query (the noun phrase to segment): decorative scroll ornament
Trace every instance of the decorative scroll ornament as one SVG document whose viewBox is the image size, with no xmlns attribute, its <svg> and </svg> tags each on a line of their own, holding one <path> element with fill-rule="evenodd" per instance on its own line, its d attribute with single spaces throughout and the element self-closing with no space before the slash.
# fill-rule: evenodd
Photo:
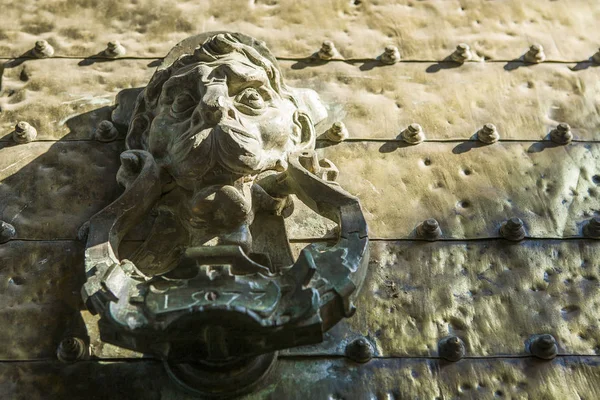
<svg viewBox="0 0 600 400">
<path fill-rule="evenodd" d="M 122 347 L 162 357 L 171 376 L 187 390 L 205 396 L 232 395 L 250 388 L 271 368 L 277 350 L 322 342 L 324 332 L 355 311 L 353 302 L 366 273 L 368 258 L 367 227 L 358 201 L 334 182 L 338 172 L 330 161 L 318 158 L 315 152 L 315 125 L 328 116 L 315 91 L 286 87 L 274 57 L 262 43 L 242 34 L 221 32 L 198 35 L 181 42 L 167 56 L 132 106 L 120 95 L 112 122 L 128 126 L 127 150 L 122 153 L 117 179 L 126 189 L 120 197 L 90 220 L 85 259 L 87 280 L 81 292 L 89 311 L 100 314 L 99 326 L 102 340 Z M 294 262 L 282 219 L 293 212 L 292 193 L 319 214 L 338 223 L 339 236 L 336 245 L 312 244 L 303 249 Z M 148 220 L 154 220 L 147 238 L 127 260 L 118 257 L 119 244 L 128 231 Z"/>
</svg>

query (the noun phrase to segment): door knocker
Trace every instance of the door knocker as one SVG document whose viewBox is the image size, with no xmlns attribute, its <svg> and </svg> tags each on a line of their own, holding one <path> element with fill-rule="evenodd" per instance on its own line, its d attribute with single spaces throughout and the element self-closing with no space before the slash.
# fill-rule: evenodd
<svg viewBox="0 0 600 400">
<path fill-rule="evenodd" d="M 113 112 L 113 121 L 127 126 L 126 149 L 122 154 L 117 179 L 126 189 L 121 196 L 90 219 L 85 256 L 86 282 L 81 292 L 89 310 L 100 315 L 99 326 L 102 341 L 162 358 L 171 377 L 189 392 L 205 396 L 235 395 L 248 390 L 270 370 L 278 350 L 322 342 L 324 332 L 355 311 L 354 301 L 366 273 L 368 258 L 367 227 L 357 198 L 344 191 L 335 181 L 338 171 L 329 160 L 319 159 L 315 151 L 315 125 L 327 117 L 327 111 L 313 90 L 289 88 L 284 82 L 276 60 L 262 42 L 238 33 L 216 32 L 190 37 L 173 48 L 129 110 L 121 102 Z M 293 261 L 283 222 L 293 210 L 292 194 L 318 213 L 338 224 L 338 240 L 333 246 L 319 243 L 306 246 Z M 152 214 L 154 223 L 142 245 L 127 259 L 119 258 L 119 245 L 127 232 Z"/>
</svg>

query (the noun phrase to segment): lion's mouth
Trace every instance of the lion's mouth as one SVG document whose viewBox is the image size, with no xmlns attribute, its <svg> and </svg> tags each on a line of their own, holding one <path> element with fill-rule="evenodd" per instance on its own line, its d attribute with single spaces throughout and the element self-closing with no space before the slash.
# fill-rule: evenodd
<svg viewBox="0 0 600 400">
<path fill-rule="evenodd" d="M 214 127 L 212 134 L 218 156 L 218 161 L 225 167 L 233 172 L 240 173 L 250 173 L 258 170 L 261 163 L 262 146 L 260 138 L 240 126 L 236 126 L 230 123 L 222 123 Z"/>
<path fill-rule="evenodd" d="M 225 121 L 215 126 L 202 129 L 191 129 L 173 145 L 172 156 L 173 171 L 182 181 L 188 178 L 189 182 L 202 179 L 213 171 L 222 177 L 217 180 L 229 181 L 225 173 L 239 175 L 250 175 L 260 171 L 264 163 L 265 153 L 262 147 L 262 139 L 259 134 L 255 134 L 234 122 Z"/>
</svg>

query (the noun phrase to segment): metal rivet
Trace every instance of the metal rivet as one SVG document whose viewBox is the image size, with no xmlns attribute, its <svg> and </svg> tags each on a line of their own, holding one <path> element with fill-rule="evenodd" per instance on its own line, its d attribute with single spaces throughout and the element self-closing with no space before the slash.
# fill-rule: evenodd
<svg viewBox="0 0 600 400">
<path fill-rule="evenodd" d="M 119 133 L 111 121 L 103 120 L 98 125 L 95 134 L 95 139 L 102 142 L 107 142 L 114 141 L 118 137 Z"/>
<path fill-rule="evenodd" d="M 459 337 L 455 336 L 448 336 L 448 337 L 441 339 L 438 344 L 438 353 L 440 357 L 448 361 L 454 362 L 458 361 L 465 357 L 466 352 L 464 343 Z"/>
<path fill-rule="evenodd" d="M 54 49 L 48 42 L 44 40 L 40 40 L 35 43 L 35 46 L 32 51 L 32 55 L 36 57 L 37 58 L 44 58 L 51 57 L 54 53 Z"/>
<path fill-rule="evenodd" d="M 500 233 L 505 239 L 515 241 L 519 241 L 524 239 L 526 234 L 523 221 L 518 218 L 511 218 L 502 225 L 500 229 Z"/>
<path fill-rule="evenodd" d="M 433 241 L 438 239 L 442 236 L 442 232 L 436 219 L 431 218 L 422 222 L 417 228 L 416 232 L 419 237 L 424 239 Z"/>
<path fill-rule="evenodd" d="M 392 45 L 390 45 L 385 47 L 384 52 L 380 57 L 380 60 L 383 64 L 390 65 L 396 64 L 400 59 L 400 53 L 397 47 Z"/>
<path fill-rule="evenodd" d="M 600 239 L 600 217 L 597 216 L 592 218 L 584 225 L 583 232 L 586 237 L 596 239 Z"/>
<path fill-rule="evenodd" d="M 401 134 L 401 138 L 406 142 L 410 144 L 418 144 L 424 141 L 425 137 L 421 126 L 416 123 L 411 123 Z"/>
<path fill-rule="evenodd" d="M 321 47 L 317 54 L 320 59 L 323 60 L 329 60 L 335 58 L 341 58 L 340 55 L 332 41 L 327 40 L 323 42 Z"/>
<path fill-rule="evenodd" d="M 462 43 L 457 46 L 455 51 L 452 53 L 450 57 L 452 61 L 456 62 L 461 64 L 472 59 L 472 53 L 468 44 Z"/>
<path fill-rule="evenodd" d="M 107 43 L 107 47 L 104 51 L 103 54 L 107 57 L 114 58 L 125 55 L 126 53 L 126 48 L 121 45 L 119 41 L 112 41 Z"/>
<path fill-rule="evenodd" d="M 523 58 L 525 62 L 532 63 L 539 63 L 543 62 L 546 58 L 542 45 L 538 44 L 533 44 L 530 48 L 525 54 Z"/>
<path fill-rule="evenodd" d="M 87 355 L 87 349 L 85 344 L 83 340 L 79 338 L 74 337 L 70 337 L 62 340 L 59 345 L 57 349 L 57 357 L 60 361 L 65 362 L 72 362 L 84 359 Z"/>
<path fill-rule="evenodd" d="M 331 128 L 326 131 L 325 135 L 328 140 L 338 143 L 343 141 L 348 138 L 349 134 L 347 129 L 344 123 L 339 121 L 332 124 Z"/>
<path fill-rule="evenodd" d="M 556 128 L 551 131 L 550 136 L 551 141 L 558 144 L 567 144 L 571 142 L 573 138 L 573 133 L 572 135 L 571 129 L 569 125 L 565 123 L 559 123 Z"/>
<path fill-rule="evenodd" d="M 32 126 L 28 123 L 24 121 L 19 121 L 15 126 L 15 128 L 12 134 L 12 137 L 15 142 L 21 144 L 28 143 L 34 140 L 37 136 L 37 130 Z"/>
<path fill-rule="evenodd" d="M 16 231 L 13 225 L 9 223 L 2 221 L 0 221 L 0 244 L 5 243 L 12 239 L 16 237 Z"/>
<path fill-rule="evenodd" d="M 530 345 L 529 349 L 531 354 L 538 358 L 548 360 L 555 358 L 558 352 L 556 340 L 552 335 L 548 334 L 534 335 L 530 340 Z"/>
<path fill-rule="evenodd" d="M 597 64 L 600 64 L 600 48 L 592 57 L 592 61 Z"/>
<path fill-rule="evenodd" d="M 481 142 L 487 144 L 491 144 L 497 142 L 499 139 L 499 135 L 496 126 L 490 123 L 486 123 L 477 133 L 477 139 Z"/>
<path fill-rule="evenodd" d="M 361 337 L 352 341 L 347 345 L 345 353 L 348 358 L 354 361 L 359 363 L 363 363 L 367 362 L 372 359 L 374 351 L 372 346 L 370 342 L 366 339 Z"/>
</svg>

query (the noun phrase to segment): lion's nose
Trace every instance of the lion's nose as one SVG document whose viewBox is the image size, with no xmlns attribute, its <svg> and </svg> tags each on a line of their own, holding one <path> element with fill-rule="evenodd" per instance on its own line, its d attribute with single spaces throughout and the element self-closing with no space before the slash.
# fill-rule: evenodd
<svg viewBox="0 0 600 400">
<path fill-rule="evenodd" d="M 221 120 L 223 116 L 223 112 L 221 108 L 222 107 L 216 107 L 206 106 L 202 112 L 203 120 L 204 118 L 205 123 L 212 126 L 218 124 Z"/>
<path fill-rule="evenodd" d="M 222 92 L 228 88 L 218 85 L 211 85 L 207 87 L 205 95 L 204 95 L 200 104 L 201 110 L 200 110 L 204 123 L 210 126 L 213 126 L 221 122 L 227 109 L 227 100 Z"/>
</svg>

